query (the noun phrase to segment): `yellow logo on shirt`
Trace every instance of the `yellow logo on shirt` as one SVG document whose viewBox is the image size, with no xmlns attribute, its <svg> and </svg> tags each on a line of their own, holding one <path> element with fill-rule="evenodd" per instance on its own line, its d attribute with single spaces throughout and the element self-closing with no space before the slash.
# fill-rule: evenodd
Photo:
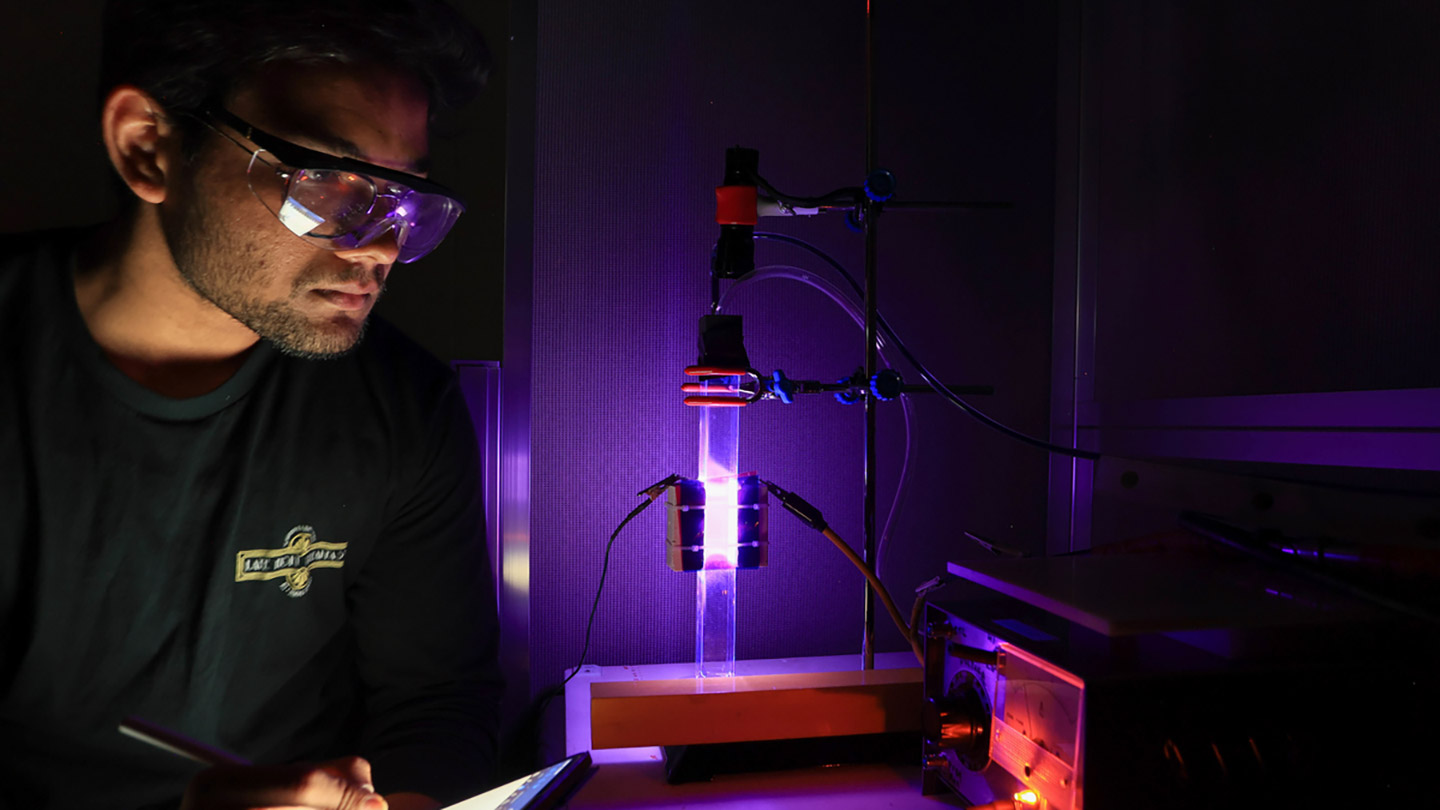
<svg viewBox="0 0 1440 810">
<path fill-rule="evenodd" d="M 287 534 L 283 547 L 276 549 L 246 550 L 238 551 L 236 563 L 236 582 L 281 579 L 280 589 L 291 597 L 302 597 L 311 586 L 313 568 L 342 568 L 348 543 L 319 542 L 312 526 L 296 526 Z"/>
</svg>

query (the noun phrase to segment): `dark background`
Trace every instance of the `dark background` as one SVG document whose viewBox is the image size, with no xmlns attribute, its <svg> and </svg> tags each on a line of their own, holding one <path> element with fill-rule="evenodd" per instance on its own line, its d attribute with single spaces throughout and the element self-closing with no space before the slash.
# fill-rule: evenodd
<svg viewBox="0 0 1440 810">
<path fill-rule="evenodd" d="M 22 12 L 7 15 L 0 56 L 0 154 L 6 155 L 0 178 L 0 229 L 7 232 L 97 222 L 109 218 L 115 210 L 114 190 L 105 176 L 111 169 L 99 136 L 97 93 L 102 0 L 69 0 L 63 3 L 28 4 Z M 402 325 L 405 331 L 446 360 L 499 360 L 502 341 L 502 263 L 504 232 L 504 171 L 508 9 L 505 3 L 468 1 L 455 3 L 486 34 L 494 62 L 489 87 L 479 100 L 455 116 L 453 133 L 432 142 L 433 177 L 463 193 L 469 205 L 460 225 L 441 247 L 417 265 L 401 266 L 391 278 L 377 311 Z"/>
<path fill-rule="evenodd" d="M 1096 400 L 1429 387 L 1440 381 L 1440 239 L 1436 239 L 1440 199 L 1440 53 L 1430 45 L 1440 26 L 1435 3 L 1306 4 L 1220 2 L 1216 3 L 1106 3 L 1098 6 L 1097 97 L 1089 101 L 1098 119 L 1098 247 L 1101 272 L 1096 321 Z"/>
<path fill-rule="evenodd" d="M 875 2 L 879 160 L 899 177 L 899 199 L 1008 200 L 1005 212 L 885 214 L 880 237 L 879 306 L 915 352 L 948 382 L 996 385 L 996 395 L 971 401 L 1013 428 L 1066 441 L 1072 403 L 1134 403 L 1166 398 L 1440 387 L 1440 154 L 1440 12 L 1432 2 L 1357 4 L 1071 2 Z M 461 4 L 488 32 L 499 62 L 492 92 L 467 114 L 464 136 L 435 146 L 436 177 L 455 183 L 476 201 L 445 247 L 394 277 L 383 311 L 446 360 L 505 360 L 502 533 L 510 628 L 530 657 L 516 691 L 538 693 L 578 660 L 606 539 L 644 487 L 670 473 L 696 474 L 697 414 L 680 403 L 681 369 L 695 360 L 696 323 L 707 303 L 714 200 L 728 146 L 758 148 L 762 174 L 786 192 L 812 195 L 864 179 L 864 3 L 516 0 Z M 915 397 L 908 456 L 912 475 L 880 563 L 883 577 L 900 602 L 948 561 L 981 555 L 962 530 L 1035 554 L 1057 530 L 1056 492 L 1069 490 L 1070 467 L 980 427 L 933 397 Z M 103 155 L 94 136 L 93 81 L 99 1 L 28 9 L 5 36 L 0 212 L 7 230 L 91 220 L 106 210 Z M 824 540 L 776 510 L 769 569 L 740 573 L 737 654 L 741 659 L 858 652 L 862 579 Z M 789 406 L 767 401 L 741 413 L 741 465 L 810 499 L 852 544 L 861 544 L 862 412 L 817 395 Z M 664 567 L 662 508 L 656 506 L 629 525 L 615 546 L 587 663 L 636 664 L 693 659 L 693 577 Z M 847 376 L 862 360 L 862 333 L 828 299 L 795 282 L 765 281 L 735 293 L 752 364 L 803 379 Z M 810 239 L 860 274 L 863 244 L 836 217 L 762 221 L 762 228 Z M 879 523 L 885 523 L 907 445 L 898 404 L 881 407 Z M 756 263 L 823 271 L 815 260 L 788 247 L 759 243 Z M 1140 524 L 1110 516 L 1093 542 L 1124 540 Z M 1397 489 L 1433 489 L 1433 478 L 1385 478 Z M 881 649 L 902 649 L 881 616 Z M 1332 468 L 1331 479 L 1368 472 Z"/>
</svg>

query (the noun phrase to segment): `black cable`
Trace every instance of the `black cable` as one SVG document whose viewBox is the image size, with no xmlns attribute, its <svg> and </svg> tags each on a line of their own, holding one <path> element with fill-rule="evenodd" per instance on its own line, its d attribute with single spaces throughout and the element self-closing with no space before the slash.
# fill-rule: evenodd
<svg viewBox="0 0 1440 810">
<path fill-rule="evenodd" d="M 799 495 L 786 490 L 769 481 L 760 481 L 786 510 L 793 514 L 810 528 L 819 532 L 834 544 L 860 571 L 875 594 L 879 596 L 897 628 L 910 646 L 920 663 L 924 663 L 923 645 L 918 636 L 914 627 L 906 624 L 892 598 L 874 570 L 840 537 L 830 528 L 819 510 Z"/>
<path fill-rule="evenodd" d="M 1343 577 L 1330 574 L 1307 565 L 1296 559 L 1255 538 L 1248 532 L 1208 515 L 1184 510 L 1180 515 L 1180 526 L 1262 561 L 1385 608 L 1433 623 L 1440 623 L 1440 616 L 1431 611 L 1361 586 Z"/>
<path fill-rule="evenodd" d="M 968 404 L 941 382 L 915 357 L 881 315 L 878 319 L 879 327 L 930 387 L 968 415 L 985 425 L 1012 438 L 1040 449 L 1059 454 L 1093 461 L 1101 458 L 1099 453 L 1050 443 L 1015 430 L 1001 423 Z M 855 279 L 839 262 L 819 248 L 800 239 L 781 234 L 765 232 L 755 232 L 753 238 L 780 242 L 800 247 L 826 262 L 846 280 L 854 292 L 863 300 L 864 291 Z"/>
<path fill-rule="evenodd" d="M 773 196 L 776 200 L 789 205 L 809 208 L 838 205 L 846 207 L 856 207 L 864 195 L 864 189 L 859 187 L 845 187 L 818 197 L 802 197 L 786 194 L 780 191 L 760 175 L 754 173 L 753 178 L 758 186 Z"/>
<path fill-rule="evenodd" d="M 574 669 L 559 685 L 556 689 L 563 689 L 568 682 L 578 673 L 588 652 L 593 628 L 593 622 L 596 615 L 608 570 L 609 561 L 612 548 L 621 530 L 635 517 L 652 503 L 653 499 L 648 498 L 630 511 L 613 532 L 607 543 L 604 554 L 600 579 L 587 623 L 584 641 L 579 659 Z"/>
<path fill-rule="evenodd" d="M 627 524 L 657 499 L 664 489 L 682 478 L 679 474 L 674 474 L 640 491 L 639 495 L 646 496 L 646 499 L 631 510 L 610 535 L 604 552 L 600 579 L 587 622 L 584 642 L 578 662 L 570 674 L 563 679 L 559 684 L 548 689 L 536 699 L 533 715 L 537 724 L 544 715 L 545 710 L 552 699 L 563 692 L 566 685 L 578 674 L 588 653 L 594 621 L 607 575 L 611 551 L 620 533 Z"/>
</svg>

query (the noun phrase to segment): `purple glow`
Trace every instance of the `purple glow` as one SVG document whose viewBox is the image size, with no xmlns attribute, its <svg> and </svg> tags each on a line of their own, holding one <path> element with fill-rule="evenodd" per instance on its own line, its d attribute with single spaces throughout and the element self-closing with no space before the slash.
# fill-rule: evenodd
<svg viewBox="0 0 1440 810">
<path fill-rule="evenodd" d="M 704 529 L 705 569 L 734 569 L 738 561 L 738 528 L 737 524 L 738 478 L 732 477 L 705 481 L 706 501 L 703 524 Z"/>
<path fill-rule="evenodd" d="M 738 463 L 738 408 L 700 408 L 700 447 L 698 477 L 704 483 L 706 494 L 704 521 L 705 568 L 734 569 L 738 562 L 737 539 Z M 707 390 L 724 390 L 737 387 L 739 380 L 734 376 L 707 381 Z"/>
<path fill-rule="evenodd" d="M 1359 555 L 1353 554 L 1344 554 L 1321 551 L 1317 549 L 1305 549 L 1285 547 L 1279 549 L 1283 553 L 1319 559 L 1331 559 L 1343 561 L 1359 561 L 1362 559 Z"/>
<path fill-rule="evenodd" d="M 735 571 L 738 560 L 738 436 L 739 408 L 701 407 L 700 416 L 698 478 L 705 483 L 706 501 L 703 523 L 705 561 L 696 578 L 696 670 L 699 677 L 728 677 L 734 674 L 735 646 Z M 737 377 L 710 380 L 707 386 L 726 388 L 738 386 Z"/>
</svg>

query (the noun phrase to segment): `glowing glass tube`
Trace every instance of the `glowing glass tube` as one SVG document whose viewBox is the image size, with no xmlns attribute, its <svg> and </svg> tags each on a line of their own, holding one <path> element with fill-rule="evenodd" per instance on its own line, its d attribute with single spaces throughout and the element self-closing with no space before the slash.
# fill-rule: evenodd
<svg viewBox="0 0 1440 810">
<path fill-rule="evenodd" d="M 738 428 L 739 407 L 704 407 L 700 409 L 700 436 L 699 479 L 705 483 L 706 501 L 704 517 L 704 568 L 697 572 L 696 661 L 698 677 L 729 677 L 734 675 L 735 617 L 735 568 L 737 560 Z M 730 389 L 740 381 L 735 376 L 710 381 L 709 387 Z"/>
</svg>

